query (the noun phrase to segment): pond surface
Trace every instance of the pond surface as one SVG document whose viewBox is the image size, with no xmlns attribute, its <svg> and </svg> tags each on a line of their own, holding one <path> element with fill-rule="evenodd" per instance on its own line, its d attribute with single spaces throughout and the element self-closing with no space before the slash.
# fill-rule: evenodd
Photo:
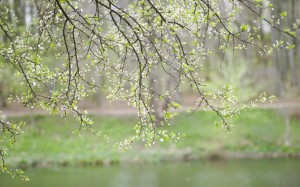
<svg viewBox="0 0 300 187">
<path fill-rule="evenodd" d="M 252 161 L 227 161 L 205 162 L 175 163 L 169 163 L 138 165 L 114 166 L 107 167 L 77 168 L 41 169 L 33 169 L 26 172 L 32 181 L 28 182 L 24 182 L 18 179 L 13 179 L 9 176 L 0 174 L 0 187 L 202 187 L 258 187 L 300 187 L 300 160 L 266 160 Z"/>
</svg>

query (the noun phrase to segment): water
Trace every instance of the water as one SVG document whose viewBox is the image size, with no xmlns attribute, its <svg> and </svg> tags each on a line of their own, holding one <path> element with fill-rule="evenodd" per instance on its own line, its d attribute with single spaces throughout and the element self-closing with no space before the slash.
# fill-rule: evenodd
<svg viewBox="0 0 300 187">
<path fill-rule="evenodd" d="M 27 172 L 31 180 L 30 182 L 23 182 L 18 179 L 13 179 L 6 175 L 0 174 L 0 187 L 202 187 L 224 187 L 228 186 L 233 187 L 300 187 L 300 160 L 261 160 L 259 161 L 232 161 L 202 162 L 180 163 L 167 163 L 159 164 L 115 166 L 107 167 L 79 168 L 42 169 L 33 169 Z"/>
</svg>

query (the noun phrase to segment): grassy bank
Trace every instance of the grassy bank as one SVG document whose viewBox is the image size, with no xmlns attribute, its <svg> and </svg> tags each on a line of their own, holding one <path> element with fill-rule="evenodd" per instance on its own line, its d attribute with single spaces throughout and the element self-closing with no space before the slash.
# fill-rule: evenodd
<svg viewBox="0 0 300 187">
<path fill-rule="evenodd" d="M 209 112 L 198 112 L 194 114 L 181 113 L 173 122 L 173 125 L 169 128 L 173 131 L 187 134 L 177 144 L 164 142 L 155 144 L 152 149 L 145 149 L 141 144 L 136 143 L 132 149 L 124 152 L 118 149 L 112 148 L 114 144 L 133 134 L 132 128 L 137 120 L 133 117 L 92 116 L 95 122 L 95 129 L 101 131 L 102 136 L 98 137 L 88 132 L 82 132 L 81 137 L 71 133 L 78 128 L 78 123 L 71 119 L 63 119 L 58 116 L 44 115 L 40 115 L 32 117 L 26 116 L 13 119 L 27 121 L 28 125 L 24 128 L 24 134 L 18 137 L 17 141 L 13 148 L 9 150 L 10 156 L 6 158 L 7 163 L 12 166 L 16 166 L 24 168 L 31 167 L 70 166 L 101 165 L 119 163 L 129 163 L 134 162 L 138 163 L 177 160 L 208 159 L 214 159 L 231 156 L 234 157 L 242 157 L 262 155 L 292 155 L 300 153 L 300 121 L 296 119 L 291 119 L 291 132 L 292 146 L 288 147 L 284 145 L 285 127 L 283 118 L 276 111 L 256 109 L 242 114 L 234 121 L 235 127 L 231 129 L 230 134 L 225 130 L 212 126 L 215 115 Z M 110 137 L 108 141 L 105 135 Z"/>
</svg>

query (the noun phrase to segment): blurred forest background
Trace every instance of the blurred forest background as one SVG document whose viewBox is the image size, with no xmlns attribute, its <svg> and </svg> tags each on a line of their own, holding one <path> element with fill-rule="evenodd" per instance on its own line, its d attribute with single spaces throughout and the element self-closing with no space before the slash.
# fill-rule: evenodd
<svg viewBox="0 0 300 187">
<path fill-rule="evenodd" d="M 209 90 L 220 88 L 224 85 L 231 85 L 235 87 L 240 100 L 244 101 L 248 101 L 254 98 L 263 92 L 276 95 L 279 100 L 294 100 L 300 97 L 300 47 L 297 42 L 293 49 L 287 49 L 282 47 L 277 51 L 268 56 L 260 56 L 259 49 L 250 46 L 243 52 L 235 53 L 229 46 L 226 53 L 219 52 L 212 55 L 208 59 L 203 59 L 205 71 L 201 71 L 206 82 L 204 89 Z M 15 14 L 19 20 L 13 24 L 18 28 L 18 32 L 22 33 L 32 20 L 32 16 L 36 14 L 35 6 L 28 1 L 18 0 L 5 0 L 0 3 L 8 3 L 12 10 L 11 15 Z M 0 108 L 8 107 L 8 102 L 7 98 L 11 95 L 16 95 L 22 91 L 17 79 L 14 75 L 14 67 L 9 70 L 1 73 L 0 86 L 1 93 L 0 96 Z M 282 12 L 287 12 L 286 18 L 280 25 L 292 25 L 300 13 L 300 6 L 298 0 L 293 0 L 285 1 L 275 0 L 274 3 L 279 15 Z M 278 38 L 282 38 L 291 43 L 292 41 L 281 33 L 271 29 L 267 22 L 255 23 L 250 14 L 245 16 L 249 25 L 255 24 L 261 28 L 262 43 L 271 44 L 275 42 Z M 99 92 L 83 102 L 88 107 L 107 107 L 107 103 L 106 99 L 107 91 L 104 86 Z M 188 86 L 180 92 L 175 93 L 178 102 L 184 105 L 189 105 L 194 104 L 196 96 Z M 153 82 L 154 86 L 157 90 L 168 90 L 172 85 L 176 85 L 175 79 L 166 78 L 159 82 Z M 49 55 L 43 59 L 43 62 L 54 68 L 62 65 L 62 62 L 57 62 L 53 52 L 53 56 Z M 105 76 L 97 77 L 91 73 L 90 77 L 94 77 L 99 85 L 109 84 Z M 219 44 L 217 40 L 214 42 L 210 41 L 206 46 L 218 52 Z M 5 44 L 8 41 L 4 33 L 0 32 L 0 41 Z M 154 106 L 160 107 L 164 107 L 164 103 L 156 103 L 153 101 Z M 126 1 L 121 1 L 119 6 L 124 8 L 127 3 Z M 6 67 L 5 61 L 1 58 L 1 65 Z M 261 12 L 267 17 L 271 12 Z M 220 3 L 221 7 L 227 5 Z M 295 36 L 299 36 L 298 32 Z M 56 89 L 51 87 L 48 89 Z M 49 93 L 49 90 L 44 91 Z"/>
</svg>

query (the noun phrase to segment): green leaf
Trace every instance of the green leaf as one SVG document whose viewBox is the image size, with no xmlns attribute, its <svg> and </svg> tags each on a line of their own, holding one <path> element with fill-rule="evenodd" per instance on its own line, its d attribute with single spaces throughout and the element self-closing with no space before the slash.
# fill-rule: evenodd
<svg viewBox="0 0 300 187">
<path fill-rule="evenodd" d="M 240 26 L 241 31 L 244 32 L 248 31 L 250 28 L 250 26 L 246 24 L 244 24 Z"/>
<path fill-rule="evenodd" d="M 289 49 L 294 49 L 295 47 L 295 45 L 290 45 L 285 48 Z"/>
<path fill-rule="evenodd" d="M 262 0 L 255 0 L 255 2 L 258 6 L 262 6 L 263 4 Z"/>
<path fill-rule="evenodd" d="M 283 12 L 281 12 L 280 15 L 282 17 L 286 17 L 287 16 L 287 12 L 285 11 Z"/>
</svg>

